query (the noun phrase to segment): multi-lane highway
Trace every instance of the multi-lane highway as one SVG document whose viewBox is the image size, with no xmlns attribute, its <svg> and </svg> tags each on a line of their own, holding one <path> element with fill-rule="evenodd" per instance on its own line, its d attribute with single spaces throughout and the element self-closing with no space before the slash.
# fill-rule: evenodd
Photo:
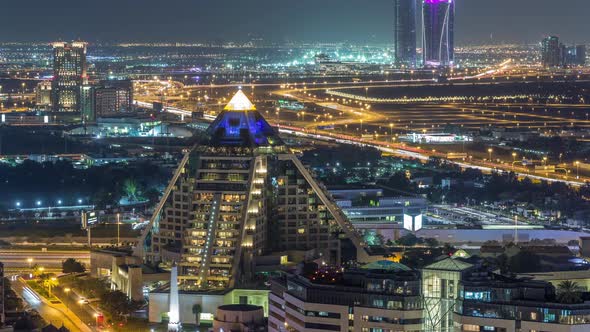
<svg viewBox="0 0 590 332">
<path fill-rule="evenodd" d="M 0 262 L 4 263 L 5 268 L 9 270 L 16 269 L 27 269 L 35 265 L 42 266 L 49 269 L 60 269 L 64 260 L 68 258 L 72 258 L 88 266 L 90 262 L 90 252 L 87 250 L 50 250 L 46 251 L 38 250 L 16 250 L 4 249 L 0 251 Z"/>
</svg>

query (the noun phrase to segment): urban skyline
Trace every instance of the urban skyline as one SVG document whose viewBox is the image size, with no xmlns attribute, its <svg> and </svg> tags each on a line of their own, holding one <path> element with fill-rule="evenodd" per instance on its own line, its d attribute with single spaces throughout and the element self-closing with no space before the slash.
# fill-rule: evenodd
<svg viewBox="0 0 590 332">
<path fill-rule="evenodd" d="M 12 42 L 0 42 L 0 332 L 306 332 L 329 331 L 354 332 L 482 332 L 590 332 L 590 66 L 583 28 L 566 24 L 580 19 L 590 5 L 579 3 L 574 9 L 545 0 L 406 0 L 274 1 L 102 0 L 91 2 L 57 0 L 36 4 L 27 20 L 0 20 Z M 521 40 L 532 37 L 532 42 L 500 43 L 503 38 Z M 6 7 L 18 14 L 21 5 L 11 1 Z M 28 36 L 53 42 L 27 42 Z"/>
<path fill-rule="evenodd" d="M 252 38 L 262 38 L 275 42 L 298 41 L 337 41 L 391 43 L 393 1 L 384 0 L 371 1 L 370 5 L 363 1 L 357 0 L 312 2 L 308 0 L 298 3 L 262 1 L 257 7 L 234 0 L 228 0 L 220 2 L 196 3 L 185 0 L 174 0 L 163 4 L 153 0 L 146 1 L 142 7 L 110 0 L 86 3 L 82 6 L 70 0 L 60 0 L 49 3 L 36 0 L 25 5 L 20 2 L 9 1 L 3 5 L 7 12 L 16 12 L 26 10 L 32 5 L 40 11 L 29 20 L 19 20 L 17 15 L 6 15 L 0 23 L 0 29 L 13 32 L 2 37 L 2 41 L 34 41 L 83 39 L 92 42 L 138 41 L 143 42 L 163 41 L 194 42 L 222 40 L 248 40 Z M 516 2 L 505 0 L 490 1 L 473 0 L 469 1 L 457 1 L 457 33 L 456 40 L 458 45 L 497 43 L 534 43 L 546 35 L 555 34 L 568 43 L 582 43 L 590 41 L 585 33 L 590 27 L 583 13 L 590 9 L 588 2 L 581 0 L 570 0 L 565 7 L 555 1 L 543 0 L 539 1 L 525 0 Z M 109 17 L 109 25 L 105 26 L 101 17 Z M 232 20 L 232 25 L 220 24 L 225 20 Z M 302 8 L 314 9 L 303 13 Z M 75 31 L 70 28 L 75 25 L 79 27 Z M 499 20 L 508 24 L 498 24 Z M 96 15 L 84 15 L 91 12 Z"/>
</svg>

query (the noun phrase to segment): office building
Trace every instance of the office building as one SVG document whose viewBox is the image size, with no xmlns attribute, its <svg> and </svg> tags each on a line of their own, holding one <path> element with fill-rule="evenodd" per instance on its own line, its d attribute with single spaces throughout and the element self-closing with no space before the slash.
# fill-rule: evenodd
<svg viewBox="0 0 590 332">
<path fill-rule="evenodd" d="M 440 332 L 452 332 L 454 328 L 454 324 L 453 315 L 457 298 L 459 297 L 459 283 L 468 273 L 476 268 L 475 265 L 459 257 L 449 257 L 426 266 L 422 271 L 422 295 L 424 303 L 424 322 L 423 331 Z"/>
<path fill-rule="evenodd" d="M 136 254 L 149 263 L 167 266 L 177 262 L 181 307 L 186 299 L 207 296 L 222 296 L 218 301 L 223 304 L 223 295 L 233 289 L 257 286 L 255 278 L 257 259 L 274 251 L 288 250 L 313 251 L 329 264 L 340 264 L 342 235 L 352 241 L 359 261 L 368 261 L 368 249 L 360 236 L 323 187 L 288 149 L 275 131 L 240 89 L 207 130 L 208 137 L 185 155 L 165 192 L 140 240 Z M 158 319 L 166 289 L 153 295 L 155 302 L 150 301 L 150 318 Z M 181 320 L 186 319 L 181 313 Z"/>
<path fill-rule="evenodd" d="M 36 86 L 35 91 L 35 97 L 36 97 L 35 101 L 36 107 L 42 109 L 51 107 L 52 82 L 48 81 L 42 81 Z"/>
<path fill-rule="evenodd" d="M 347 270 L 323 267 L 306 275 L 288 274 L 272 279 L 269 300 L 268 327 L 269 331 L 386 331 L 456 332 L 469 331 L 516 332 L 546 331 L 557 332 L 578 332 L 590 330 L 590 301 L 587 301 L 589 293 L 578 292 L 576 303 L 559 303 L 559 289 L 549 282 L 524 278 L 508 277 L 494 273 L 476 257 L 470 257 L 465 251 L 459 250 L 452 256 L 438 261 L 425 267 L 420 273 L 412 270 L 401 264 L 388 261 L 380 261 Z"/>
<path fill-rule="evenodd" d="M 497 332 L 538 331 L 569 332 L 590 330 L 590 302 L 584 302 L 580 297 L 580 303 L 569 304 L 559 303 L 556 298 L 556 288 L 549 283 L 542 281 L 537 281 L 508 277 L 481 270 L 476 270 L 465 275 L 459 285 L 459 295 L 454 315 L 455 331 L 493 331 Z"/>
<path fill-rule="evenodd" d="M 416 0 L 394 0 L 394 28 L 393 51 L 394 65 L 397 67 L 403 67 L 412 68 L 416 66 Z"/>
<path fill-rule="evenodd" d="M 455 5 L 454 0 L 423 0 L 422 7 L 422 17 L 423 29 L 422 33 L 423 55 L 423 65 L 426 67 L 446 67 L 453 66 L 454 62 L 454 25 Z"/>
<path fill-rule="evenodd" d="M 96 121 L 96 114 L 95 91 L 95 87 L 91 85 L 85 84 L 80 89 L 80 105 L 81 119 L 83 123 L 91 123 Z"/>
<path fill-rule="evenodd" d="M 83 42 L 74 42 L 70 43 L 60 42 L 55 42 L 53 45 L 53 72 L 54 72 L 51 90 L 52 92 L 52 110 L 55 112 L 79 112 L 81 107 L 81 89 L 87 80 L 86 48 L 87 44 Z"/>
<path fill-rule="evenodd" d="M 550 36 L 543 39 L 541 43 L 541 60 L 543 67 L 548 68 L 554 68 L 562 66 L 562 47 L 559 42 L 559 38 L 555 36 Z"/>
<path fill-rule="evenodd" d="M 355 332 L 376 331 L 421 331 L 423 320 L 420 278 L 418 273 L 401 264 L 388 261 L 379 261 L 367 265 L 361 268 L 348 270 L 343 273 L 339 270 L 319 270 L 315 274 L 307 276 L 289 274 L 272 280 L 269 298 L 269 309 L 268 328 L 269 332 L 290 331 L 351 331 Z"/>
<path fill-rule="evenodd" d="M 395 240 L 401 236 L 401 231 L 404 227 L 404 216 L 409 215 L 414 217 L 420 215 L 427 210 L 428 204 L 424 198 L 414 197 L 385 197 L 382 190 L 377 188 L 367 188 L 345 187 L 340 186 L 336 187 L 328 187 L 329 191 L 334 198 L 337 204 L 359 232 L 364 235 L 364 240 L 369 244 L 377 245 L 376 240 L 381 239 L 382 241 Z"/>
<path fill-rule="evenodd" d="M 103 117 L 115 114 L 128 112 L 132 111 L 133 105 L 133 83 L 129 80 L 110 80 L 108 81 L 102 81 L 94 90 L 94 95 L 95 111 L 96 117 Z"/>
<path fill-rule="evenodd" d="M 586 62 L 586 45 L 577 45 L 575 46 L 563 46 L 563 67 L 568 68 L 585 66 Z"/>
</svg>

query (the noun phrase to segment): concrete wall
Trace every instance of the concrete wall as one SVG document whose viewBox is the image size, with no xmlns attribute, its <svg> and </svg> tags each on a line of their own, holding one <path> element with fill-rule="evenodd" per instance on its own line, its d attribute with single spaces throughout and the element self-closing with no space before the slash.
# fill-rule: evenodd
<svg viewBox="0 0 590 332">
<path fill-rule="evenodd" d="M 224 295 L 212 295 L 190 294 L 179 294 L 180 313 L 180 320 L 182 324 L 195 324 L 195 316 L 192 312 L 193 304 L 200 304 L 202 309 L 202 313 L 207 313 L 214 315 L 218 307 L 224 304 Z M 169 310 L 169 293 L 149 293 L 149 322 L 158 323 L 162 322 L 162 318 Z"/>
</svg>

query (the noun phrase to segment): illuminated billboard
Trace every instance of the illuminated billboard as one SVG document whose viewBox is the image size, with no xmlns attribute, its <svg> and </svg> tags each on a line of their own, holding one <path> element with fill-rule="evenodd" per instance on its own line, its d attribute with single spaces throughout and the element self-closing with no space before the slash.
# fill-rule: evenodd
<svg viewBox="0 0 590 332">
<path fill-rule="evenodd" d="M 415 232 L 419 230 L 423 227 L 423 219 L 422 214 L 421 214 L 414 216 L 406 214 L 404 214 L 403 221 L 403 225 L 404 229 L 414 232 Z"/>
</svg>

